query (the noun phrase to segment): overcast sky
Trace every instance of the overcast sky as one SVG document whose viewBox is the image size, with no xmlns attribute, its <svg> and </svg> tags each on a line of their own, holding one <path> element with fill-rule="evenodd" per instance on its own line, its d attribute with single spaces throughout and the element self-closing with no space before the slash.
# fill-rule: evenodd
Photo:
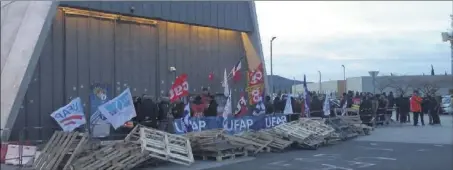
<svg viewBox="0 0 453 170">
<path fill-rule="evenodd" d="M 264 54 L 267 66 L 268 74 L 270 74 L 270 62 L 269 58 L 270 50 L 270 40 L 273 35 L 278 37 L 273 44 L 273 66 L 274 74 L 290 78 L 303 79 L 303 74 L 307 75 L 307 81 L 318 81 L 318 70 L 322 72 L 323 81 L 331 79 L 343 79 L 342 64 L 346 66 L 346 77 L 367 76 L 369 70 L 377 70 L 384 74 L 396 73 L 401 74 L 429 74 L 431 63 L 434 67 L 436 74 L 447 72 L 450 73 L 451 63 L 449 43 L 442 42 L 440 33 L 450 28 L 450 15 L 452 11 L 452 2 L 447 1 L 439 2 L 429 2 L 425 1 L 407 2 L 384 1 L 378 2 L 355 2 L 289 1 L 285 2 L 257 1 L 256 5 Z"/>
</svg>

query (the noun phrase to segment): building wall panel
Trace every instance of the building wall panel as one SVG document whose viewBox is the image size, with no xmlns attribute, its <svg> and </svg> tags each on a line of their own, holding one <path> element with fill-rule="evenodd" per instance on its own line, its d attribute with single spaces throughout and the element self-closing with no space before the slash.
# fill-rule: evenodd
<svg viewBox="0 0 453 170">
<path fill-rule="evenodd" d="M 76 76 L 68 78 L 73 78 L 77 80 L 77 83 L 73 85 L 77 89 L 77 95 L 72 98 L 80 97 L 82 101 L 85 111 L 88 107 L 87 103 L 89 102 L 89 89 L 90 83 L 90 70 L 89 45 L 89 38 L 88 38 L 91 34 L 95 34 L 95 32 L 88 32 L 89 24 L 89 18 L 85 17 L 76 17 L 77 26 L 75 31 L 77 32 L 77 69 L 70 72 L 75 72 Z"/>
<path fill-rule="evenodd" d="M 65 96 L 66 98 L 64 104 L 75 98 L 78 97 L 77 81 L 78 77 L 77 73 L 78 71 L 78 52 L 79 54 L 78 47 L 77 20 L 79 19 L 75 16 L 66 16 L 65 19 L 65 37 L 66 39 L 64 43 L 66 47 L 65 54 L 65 68 L 64 72 L 65 86 Z"/>
<path fill-rule="evenodd" d="M 111 20 L 99 19 L 95 20 L 99 23 L 99 36 L 98 42 L 99 46 L 98 50 L 99 58 L 99 62 L 96 68 L 99 69 L 100 74 L 100 78 L 97 80 L 92 80 L 92 83 L 99 83 L 107 85 L 109 87 L 108 92 L 109 95 L 112 96 L 115 94 L 115 90 L 114 86 L 116 82 L 115 83 L 114 68 L 115 64 L 114 60 L 115 56 L 115 41 L 116 37 L 114 36 L 115 26 L 115 22 Z"/>
<path fill-rule="evenodd" d="M 99 2 L 67 1 L 62 1 L 59 5 L 78 8 L 83 8 L 121 14 L 162 20 L 197 25 L 221 28 L 225 29 L 245 31 L 253 31 L 250 14 L 249 2 L 243 1 L 161 1 L 145 1 L 141 2 L 137 1 L 103 1 Z M 133 13 L 131 11 L 131 6 L 135 9 Z"/>
<path fill-rule="evenodd" d="M 100 35 L 100 27 L 101 21 L 100 23 L 99 19 L 93 18 L 86 18 L 87 22 L 87 31 L 89 35 L 87 35 L 87 44 L 88 52 L 87 56 L 89 69 L 89 84 L 84 88 L 90 88 L 90 86 L 100 80 L 102 76 L 101 74 L 102 70 L 102 69 L 98 67 L 100 66 L 102 62 L 101 61 L 102 57 L 100 55 L 100 50 L 101 52 L 100 45 L 101 47 L 100 40 L 101 36 Z"/>
<path fill-rule="evenodd" d="M 58 96 L 54 98 L 53 89 L 57 93 L 62 94 L 62 87 L 63 87 L 61 83 L 64 78 L 60 75 L 54 77 L 50 76 L 56 72 L 61 72 L 61 67 L 54 67 L 54 62 L 61 64 L 61 60 L 59 60 L 62 50 L 58 51 L 58 53 L 54 53 L 54 44 L 62 42 L 54 39 L 55 35 L 49 34 L 46 45 L 44 47 L 42 53 L 47 55 L 42 55 L 39 61 L 39 70 L 35 73 L 40 75 L 36 82 L 40 85 L 34 85 L 39 87 L 39 95 L 36 100 L 40 107 L 38 112 L 27 112 L 34 116 L 40 117 L 34 121 L 39 120 L 35 126 L 39 127 L 48 124 L 55 124 L 49 115 L 53 108 L 53 104 L 56 99 L 62 100 L 62 98 Z M 39 139 L 43 136 L 49 136 L 52 134 L 47 131 L 37 129 L 30 131 L 30 135 L 35 134 L 35 137 L 30 137 L 35 139 Z M 46 114 L 37 114 L 39 113 L 48 113 Z M 58 58 L 57 61 L 53 59 Z M 57 28 L 60 33 L 62 32 Z M 59 44 L 57 47 L 61 47 Z M 56 82 L 61 84 L 55 84 Z M 35 69 L 38 70 L 38 68 Z"/>
<path fill-rule="evenodd" d="M 17 139 L 22 127 L 45 127 L 49 129 L 28 130 L 25 138 L 30 140 L 47 139 L 54 132 L 48 128 L 59 129 L 57 123 L 49 116 L 52 112 L 77 97 L 81 97 L 85 105 L 85 112 L 90 113 L 89 101 L 90 87 L 94 83 L 110 84 L 109 92 L 111 96 L 116 96 L 129 86 L 133 95 L 148 94 L 154 96 L 167 95 L 175 74 L 169 72 L 169 66 L 175 66 L 177 70 L 176 74 L 188 73 L 191 93 L 199 93 L 202 87 L 210 87 L 212 93 L 223 93 L 221 82 L 225 68 L 229 74 L 231 69 L 245 54 L 240 32 L 206 27 L 161 21 L 155 26 L 140 24 L 133 22 L 118 21 L 74 15 L 64 14 L 60 9 L 55 20 L 31 82 L 14 128 L 12 139 Z M 230 87 L 234 92 L 245 88 L 246 77 L 243 73 L 241 81 L 233 84 L 230 80 Z M 216 78 L 212 81 L 208 81 L 208 74 L 212 71 Z M 235 95 L 233 102 L 237 101 L 238 95 Z M 245 61 L 241 67 L 246 68 Z M 100 3 L 93 3 L 94 7 Z"/>
<path fill-rule="evenodd" d="M 159 34 L 158 37 L 159 44 L 158 45 L 159 53 L 158 57 L 159 63 L 157 67 L 158 67 L 159 73 L 159 81 L 160 79 L 159 88 L 160 94 L 167 95 L 168 95 L 168 91 L 164 91 L 163 88 L 168 87 L 171 85 L 169 81 L 169 76 L 170 72 L 169 71 L 169 67 L 167 55 L 167 22 L 161 22 L 157 25 Z"/>
</svg>

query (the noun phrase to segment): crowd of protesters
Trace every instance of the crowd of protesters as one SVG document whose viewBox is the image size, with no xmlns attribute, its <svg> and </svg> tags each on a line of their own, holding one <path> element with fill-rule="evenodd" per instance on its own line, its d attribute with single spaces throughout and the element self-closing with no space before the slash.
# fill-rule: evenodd
<svg viewBox="0 0 453 170">
<path fill-rule="evenodd" d="M 350 91 L 341 95 L 338 103 L 330 101 L 331 114 L 328 116 L 335 116 L 343 113 L 335 112 L 336 108 L 357 108 L 361 117 L 363 122 L 371 124 L 371 120 L 375 119 L 378 125 L 390 124 L 394 110 L 396 121 L 403 123 L 410 123 L 411 121 L 409 112 L 413 112 L 412 121 L 414 126 L 420 125 L 425 125 L 424 114 L 429 115 L 429 125 L 440 124 L 439 114 L 440 104 L 440 98 L 430 94 L 421 97 L 418 91 L 414 91 L 412 96 L 406 96 L 402 94 L 395 97 L 392 92 L 379 94 L 353 92 Z M 201 94 L 190 97 L 189 101 L 178 100 L 171 103 L 168 98 L 162 98 L 158 101 L 153 101 L 152 97 L 143 96 L 135 98 L 135 107 L 137 111 L 137 116 L 132 120 L 148 126 L 157 128 L 160 125 L 156 122 L 169 121 L 182 118 L 184 115 L 185 102 L 191 102 L 191 117 L 218 116 L 224 108 L 220 108 L 214 95 L 210 94 L 207 88 L 203 88 Z M 281 94 L 273 98 L 266 96 L 264 100 L 264 104 L 266 109 L 266 114 L 283 113 L 286 105 L 286 100 L 291 100 L 292 110 L 294 116 L 298 116 L 305 117 L 305 99 L 301 97 L 296 97 L 289 95 Z M 315 92 L 310 92 L 309 107 L 311 117 L 325 117 L 323 109 L 326 94 L 318 94 Z"/>
<path fill-rule="evenodd" d="M 420 121 L 421 125 L 425 125 L 424 118 L 425 113 L 429 116 L 429 124 L 432 125 L 440 124 L 439 112 L 441 111 L 441 98 L 431 94 L 426 94 L 422 97 L 416 89 L 411 96 L 405 96 L 403 93 L 398 96 L 394 96 L 393 92 L 378 94 L 353 92 L 343 93 L 340 97 L 340 103 L 336 106 L 330 102 L 331 116 L 342 114 L 341 112 L 335 112 L 335 108 L 353 108 L 356 106 L 363 121 L 371 123 L 371 119 L 376 119 L 377 124 L 379 125 L 389 124 L 392 120 L 393 113 L 396 113 L 395 117 L 397 122 L 404 123 L 411 123 L 410 114 L 411 111 L 413 114 L 413 125 L 418 126 Z M 323 105 L 324 107 L 325 94 L 318 94 L 315 92 L 310 92 L 310 117 L 324 117 Z M 284 95 L 281 97 L 276 96 L 272 102 L 268 95 L 265 100 L 266 112 L 267 114 L 278 113 L 283 113 L 286 103 L 287 97 Z M 293 113 L 300 113 L 304 116 L 305 103 L 303 98 L 290 97 L 292 105 Z"/>
</svg>

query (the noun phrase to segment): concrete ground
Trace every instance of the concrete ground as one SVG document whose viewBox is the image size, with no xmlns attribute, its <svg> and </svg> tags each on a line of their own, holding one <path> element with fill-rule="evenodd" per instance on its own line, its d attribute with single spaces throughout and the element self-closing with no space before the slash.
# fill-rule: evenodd
<svg viewBox="0 0 453 170">
<path fill-rule="evenodd" d="M 348 141 L 333 145 L 322 147 L 317 150 L 296 150 L 279 153 L 271 153 L 261 154 L 256 157 L 243 157 L 219 162 L 213 161 L 198 161 L 189 167 L 176 165 L 172 164 L 155 168 L 145 168 L 142 170 L 230 170 L 234 169 L 261 170 L 361 170 L 453 170 L 453 120 L 451 116 L 441 116 L 442 126 L 420 126 L 414 127 L 409 124 L 401 125 L 391 125 L 387 127 L 379 127 L 368 136 L 364 136 Z M 1 169 L 10 170 L 15 168 L 2 165 Z"/>
</svg>

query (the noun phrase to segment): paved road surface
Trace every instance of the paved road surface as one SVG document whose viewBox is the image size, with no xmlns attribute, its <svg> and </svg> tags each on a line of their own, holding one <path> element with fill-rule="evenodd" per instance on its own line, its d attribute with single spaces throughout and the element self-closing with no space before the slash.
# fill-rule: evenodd
<svg viewBox="0 0 453 170">
<path fill-rule="evenodd" d="M 154 170 L 239 170 L 243 169 L 248 170 L 341 170 L 453 170 L 453 120 L 451 116 L 442 116 L 442 126 L 421 126 L 415 127 L 408 124 L 400 126 L 398 125 L 377 128 L 370 136 L 359 137 L 353 140 L 321 148 L 315 151 L 303 150 L 298 150 L 281 153 L 274 153 L 262 154 L 255 157 L 240 158 L 235 160 L 219 162 L 212 162 L 198 161 L 192 167 L 171 166 L 161 167 Z M 428 120 L 427 116 L 424 120 Z"/>
<path fill-rule="evenodd" d="M 451 116 L 442 116 L 442 126 L 435 126 L 415 127 L 410 125 L 382 127 L 378 128 L 369 136 L 359 137 L 353 140 L 321 148 L 315 151 L 301 150 L 288 151 L 283 153 L 273 153 L 261 154 L 256 157 L 245 157 L 220 162 L 210 161 L 198 161 L 193 165 L 189 167 L 174 165 L 170 165 L 157 168 L 144 168 L 155 170 L 277 170 L 380 170 L 453 170 L 453 120 Z M 2 165 L 2 169 L 10 170 L 13 168 L 7 168 Z M 425 120 L 429 120 L 426 116 Z"/>
</svg>

